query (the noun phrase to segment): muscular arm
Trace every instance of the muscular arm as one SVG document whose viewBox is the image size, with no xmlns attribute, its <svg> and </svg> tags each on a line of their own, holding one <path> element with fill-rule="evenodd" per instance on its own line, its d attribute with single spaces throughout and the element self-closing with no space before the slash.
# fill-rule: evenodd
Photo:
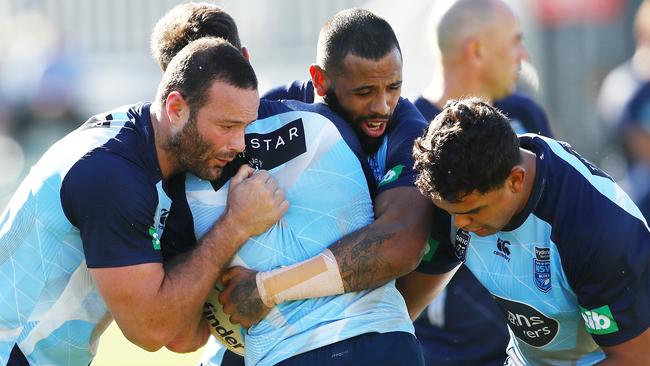
<svg viewBox="0 0 650 366">
<path fill-rule="evenodd" d="M 412 271 L 418 264 L 422 256 L 430 226 L 433 205 L 413 187 L 399 187 L 382 192 L 375 201 L 376 220 L 364 228 L 341 239 L 333 244 L 321 255 L 283 269 L 283 273 L 272 279 L 273 286 L 268 285 L 267 280 L 261 280 L 265 284 L 263 289 L 255 285 L 255 272 L 238 267 L 229 271 L 222 279 L 226 287 L 220 296 L 220 300 L 224 305 L 224 311 L 231 316 L 231 320 L 247 327 L 255 323 L 268 313 L 269 306 L 284 301 L 334 295 L 374 288 Z M 278 301 L 271 287 L 283 287 L 290 282 L 296 290 L 290 290 L 291 294 Z M 306 274 L 321 273 L 326 266 L 328 275 L 315 280 L 316 276 Z M 332 274 L 332 268 L 339 270 Z M 245 307 L 241 299 L 246 299 Z M 333 286 L 337 282 L 343 284 Z"/>
<path fill-rule="evenodd" d="M 433 275 L 414 271 L 398 279 L 395 285 L 404 298 L 407 306 L 410 318 L 414 321 L 420 314 L 442 290 L 449 282 L 459 267 L 459 266 L 446 273 Z"/>
<path fill-rule="evenodd" d="M 228 205 L 225 212 L 191 252 L 173 265 L 166 267 L 161 263 L 148 263 L 114 268 L 91 268 L 90 273 L 108 307 L 125 336 L 133 343 L 149 351 L 153 351 L 171 343 L 171 347 L 190 344 L 204 337 L 206 330 L 200 327 L 200 313 L 204 302 L 216 279 L 239 247 L 251 236 L 261 233 L 278 220 L 289 207 L 282 193 L 276 193 L 277 184 L 266 172 L 253 174 L 249 167 L 244 167 L 232 178 L 228 198 Z M 178 338 L 179 332 L 186 332 L 194 328 L 198 332 L 185 342 Z"/>
<path fill-rule="evenodd" d="M 619 345 L 607 347 L 601 347 L 608 357 L 597 365 L 605 366 L 625 366 L 648 365 L 650 362 L 650 328 L 638 336 Z"/>
<path fill-rule="evenodd" d="M 383 192 L 375 199 L 375 212 L 376 220 L 364 228 L 341 239 L 329 247 L 337 262 L 343 283 L 345 292 L 351 292 L 374 288 L 396 278 L 411 272 L 418 264 L 423 254 L 426 239 L 430 229 L 431 215 L 433 206 L 426 198 L 422 197 L 415 187 L 398 187 Z"/>
</svg>

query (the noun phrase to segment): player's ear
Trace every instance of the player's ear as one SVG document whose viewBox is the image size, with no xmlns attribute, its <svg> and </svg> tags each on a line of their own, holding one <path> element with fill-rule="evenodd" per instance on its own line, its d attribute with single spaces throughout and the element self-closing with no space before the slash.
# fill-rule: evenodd
<svg viewBox="0 0 650 366">
<path fill-rule="evenodd" d="M 514 193 L 521 193 L 524 189 L 524 185 L 526 172 L 524 168 L 520 165 L 515 165 L 511 170 L 510 174 L 506 180 L 506 185 L 509 190 Z"/>
<path fill-rule="evenodd" d="M 185 123 L 189 118 L 189 107 L 187 103 L 181 93 L 177 91 L 173 91 L 169 93 L 166 99 L 164 107 L 165 111 L 169 118 L 171 131 L 179 130 Z"/>
<path fill-rule="evenodd" d="M 483 58 L 484 51 L 483 46 L 480 40 L 476 37 L 469 37 L 463 44 L 462 51 L 466 60 L 473 64 L 480 64 Z"/>
<path fill-rule="evenodd" d="M 329 86 L 327 79 L 326 71 L 317 64 L 311 64 L 309 70 L 311 78 L 315 91 L 318 96 L 325 96 Z"/>
<path fill-rule="evenodd" d="M 250 53 L 249 49 L 245 46 L 242 46 L 241 51 L 242 54 L 245 59 L 250 62 Z"/>
</svg>

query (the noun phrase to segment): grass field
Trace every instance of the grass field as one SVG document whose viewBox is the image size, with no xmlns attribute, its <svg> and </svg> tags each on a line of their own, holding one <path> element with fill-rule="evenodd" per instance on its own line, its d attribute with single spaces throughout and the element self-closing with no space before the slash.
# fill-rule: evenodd
<svg viewBox="0 0 650 366">
<path fill-rule="evenodd" d="M 202 349 L 190 354 L 177 354 L 164 349 L 157 352 L 148 352 L 130 343 L 122 334 L 114 321 L 101 338 L 98 351 L 97 356 L 92 362 L 92 366 L 193 366 L 197 365 L 202 353 Z"/>
</svg>

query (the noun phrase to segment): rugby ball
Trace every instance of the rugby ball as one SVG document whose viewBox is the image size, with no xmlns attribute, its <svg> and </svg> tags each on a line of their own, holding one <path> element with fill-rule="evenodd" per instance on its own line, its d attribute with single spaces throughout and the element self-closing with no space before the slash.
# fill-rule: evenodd
<svg viewBox="0 0 650 366">
<path fill-rule="evenodd" d="M 231 351 L 243 356 L 244 352 L 244 328 L 237 324 L 230 323 L 229 316 L 223 311 L 223 307 L 218 298 L 219 294 L 224 290 L 220 283 L 216 283 L 209 295 L 204 305 L 203 313 L 209 324 L 212 335 L 221 343 Z"/>
</svg>

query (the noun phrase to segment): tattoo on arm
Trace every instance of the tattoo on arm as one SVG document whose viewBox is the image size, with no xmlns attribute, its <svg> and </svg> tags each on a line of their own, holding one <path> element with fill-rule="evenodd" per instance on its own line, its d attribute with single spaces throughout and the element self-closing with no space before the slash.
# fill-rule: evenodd
<svg viewBox="0 0 650 366">
<path fill-rule="evenodd" d="M 258 296 L 253 296 L 257 289 L 255 281 L 245 281 L 235 288 L 231 294 L 233 302 L 237 305 L 237 311 L 243 316 L 250 319 L 255 319 L 263 312 L 264 306 L 261 300 Z"/>
<path fill-rule="evenodd" d="M 362 231 L 352 234 L 343 240 L 348 241 L 352 244 L 347 246 L 344 241 L 339 241 L 336 245 L 330 247 L 337 260 L 344 286 L 345 292 L 358 291 L 377 287 L 398 275 L 388 259 L 382 256 L 382 249 L 387 245 L 394 245 L 390 239 L 396 234 L 390 233 L 380 234 L 372 236 Z"/>
</svg>

